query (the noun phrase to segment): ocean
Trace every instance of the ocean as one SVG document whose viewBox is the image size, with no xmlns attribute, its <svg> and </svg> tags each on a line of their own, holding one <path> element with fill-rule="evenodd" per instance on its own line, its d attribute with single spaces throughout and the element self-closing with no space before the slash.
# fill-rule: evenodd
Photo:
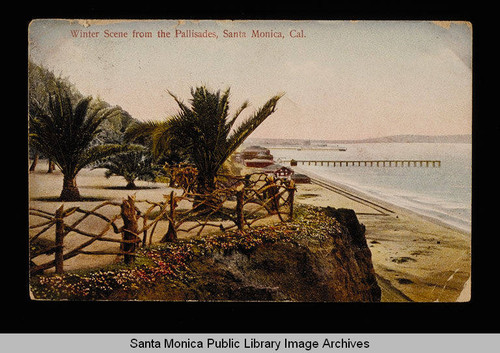
<svg viewBox="0 0 500 353">
<path fill-rule="evenodd" d="M 282 148 L 278 146 L 268 147 L 276 161 L 293 159 L 300 160 L 441 160 L 441 167 L 399 166 L 386 167 L 366 166 L 331 166 L 298 165 L 299 169 L 305 172 L 346 186 L 375 198 L 380 199 L 422 215 L 433 218 L 469 233 L 471 229 L 472 165 L 472 145 L 465 143 L 367 143 L 363 144 L 342 144 L 346 151 L 330 150 L 314 146 L 306 147 L 302 145 L 300 149 Z M 336 146 L 327 144 L 326 148 Z"/>
</svg>

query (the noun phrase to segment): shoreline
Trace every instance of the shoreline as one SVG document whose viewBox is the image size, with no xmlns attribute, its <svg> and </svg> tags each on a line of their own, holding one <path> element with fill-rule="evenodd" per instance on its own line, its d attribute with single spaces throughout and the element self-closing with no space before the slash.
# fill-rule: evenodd
<svg viewBox="0 0 500 353">
<path fill-rule="evenodd" d="M 315 173 L 295 166 L 294 169 L 302 174 L 308 175 L 311 179 L 311 180 L 316 179 L 324 183 L 329 184 L 337 188 L 342 189 L 360 198 L 365 199 L 371 202 L 380 204 L 386 208 L 399 210 L 403 212 L 407 212 L 442 226 L 455 230 L 464 234 L 464 235 L 471 236 L 471 228 L 466 229 L 455 224 L 446 222 L 443 220 L 417 211 L 413 209 L 392 203 L 382 199 L 380 197 L 374 196 L 365 192 L 335 181 L 330 180 Z"/>
<path fill-rule="evenodd" d="M 383 302 L 450 302 L 470 300 L 470 281 L 471 267 L 470 250 L 471 240 L 470 233 L 442 221 L 385 201 L 336 182 L 333 182 L 297 167 L 295 171 L 305 174 L 312 178 L 312 184 L 298 184 L 297 202 L 324 207 L 329 206 L 337 208 L 354 208 L 360 222 L 366 226 L 366 239 L 372 253 L 372 259 L 381 289 Z M 315 179 L 321 183 L 314 183 Z"/>
</svg>

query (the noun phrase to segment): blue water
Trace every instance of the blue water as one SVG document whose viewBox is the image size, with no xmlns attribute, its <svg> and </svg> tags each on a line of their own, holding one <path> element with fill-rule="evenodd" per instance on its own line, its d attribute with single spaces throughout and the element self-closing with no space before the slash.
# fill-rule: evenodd
<svg viewBox="0 0 500 353">
<path fill-rule="evenodd" d="M 317 150 L 302 148 L 302 150 L 271 148 L 274 159 L 335 160 L 398 160 L 402 159 L 429 160 L 441 160 L 441 167 L 432 167 L 394 166 L 390 167 L 348 166 L 338 167 L 298 165 L 300 169 L 347 186 L 364 193 L 416 212 L 436 219 L 469 232 L 471 227 L 472 151 L 471 144 L 404 143 L 374 143 L 370 144 L 343 144 L 347 151 L 327 150 Z"/>
</svg>

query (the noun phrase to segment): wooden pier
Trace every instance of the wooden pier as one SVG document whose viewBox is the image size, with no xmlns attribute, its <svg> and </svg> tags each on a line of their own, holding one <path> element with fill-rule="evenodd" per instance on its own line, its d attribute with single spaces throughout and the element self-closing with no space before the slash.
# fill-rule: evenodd
<svg viewBox="0 0 500 353">
<path fill-rule="evenodd" d="M 332 160 L 293 160 L 293 159 L 289 161 L 291 166 L 302 165 L 327 166 L 339 167 L 346 166 L 352 166 L 385 167 L 403 167 L 407 166 L 418 167 L 441 167 L 441 160 Z"/>
</svg>

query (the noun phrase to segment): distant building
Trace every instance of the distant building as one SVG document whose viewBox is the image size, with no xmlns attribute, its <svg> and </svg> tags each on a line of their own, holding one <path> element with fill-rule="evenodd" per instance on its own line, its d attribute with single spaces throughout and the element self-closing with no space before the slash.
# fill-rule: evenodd
<svg viewBox="0 0 500 353">
<path fill-rule="evenodd" d="M 292 180 L 296 183 L 309 183 L 311 182 L 311 178 L 304 174 L 294 174 L 291 176 L 291 180 Z"/>
<path fill-rule="evenodd" d="M 241 152 L 236 152 L 231 155 L 231 161 L 234 163 L 239 163 L 243 164 L 244 162 L 243 156 L 242 156 Z"/>
<path fill-rule="evenodd" d="M 267 167 L 273 164 L 274 163 L 272 160 L 266 159 L 261 159 L 253 158 L 255 159 L 250 159 L 246 160 L 245 158 L 245 166 L 249 167 L 258 168 L 262 168 Z"/>
<path fill-rule="evenodd" d="M 285 178 L 290 179 L 294 172 L 292 169 L 285 166 L 280 167 L 282 168 L 277 169 L 274 173 L 277 178 Z"/>
<path fill-rule="evenodd" d="M 279 169 L 283 167 L 283 165 L 279 164 L 272 164 L 266 167 L 262 168 L 262 171 L 267 174 L 275 174 L 275 172 Z"/>
<path fill-rule="evenodd" d="M 273 164 L 266 167 L 262 168 L 262 171 L 267 174 L 275 176 L 277 178 L 285 178 L 289 179 L 292 174 L 293 176 L 294 172 L 292 169 L 287 167 L 280 164 Z"/>
<path fill-rule="evenodd" d="M 270 154 L 263 152 L 259 153 L 258 153 L 256 157 L 258 159 L 264 159 L 273 160 L 273 156 Z"/>
<path fill-rule="evenodd" d="M 250 146 L 246 148 L 241 152 L 241 156 L 244 160 L 257 159 L 255 158 L 262 159 L 268 159 L 272 160 L 274 158 L 271 154 L 269 149 L 259 146 Z"/>
</svg>

